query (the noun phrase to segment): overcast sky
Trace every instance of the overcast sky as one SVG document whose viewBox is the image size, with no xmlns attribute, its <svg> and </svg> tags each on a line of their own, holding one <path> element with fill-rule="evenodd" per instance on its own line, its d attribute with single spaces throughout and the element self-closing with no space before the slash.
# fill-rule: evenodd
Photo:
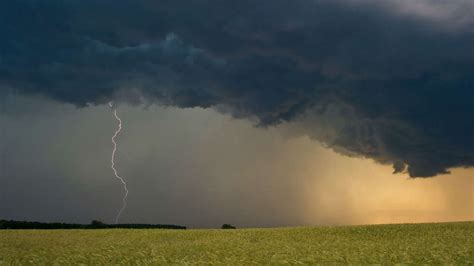
<svg viewBox="0 0 474 266">
<path fill-rule="evenodd" d="M 121 222 L 173 223 L 197 227 L 208 227 L 231 223 L 241 226 L 264 226 L 465 220 L 474 219 L 474 137 L 474 1 L 404 0 L 244 0 L 240 1 L 132 0 L 13 0 L 0 2 L 0 118 L 1 125 L 0 218 L 51 221 L 86 222 L 97 218 L 111 223 L 120 207 L 123 189 L 110 168 L 111 138 L 117 126 L 108 102 L 114 102 L 125 126 L 118 138 L 117 168 L 128 183 L 130 194 Z"/>
</svg>

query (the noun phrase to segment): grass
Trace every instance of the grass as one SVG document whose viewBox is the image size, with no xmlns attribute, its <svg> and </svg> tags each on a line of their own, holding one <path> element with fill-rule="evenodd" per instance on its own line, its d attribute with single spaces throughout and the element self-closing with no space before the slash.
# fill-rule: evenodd
<svg viewBox="0 0 474 266">
<path fill-rule="evenodd" d="M 474 264 L 474 222 L 455 223 L 387 225 L 328 227 L 225 230 L 142 230 L 118 229 L 96 230 L 10 230 L 0 231 L 0 264 L 55 264 L 59 265 L 80 264 L 161 264 L 211 263 L 220 264 L 274 264 L 287 263 L 291 264 L 338 263 L 379 263 L 450 264 Z"/>
</svg>

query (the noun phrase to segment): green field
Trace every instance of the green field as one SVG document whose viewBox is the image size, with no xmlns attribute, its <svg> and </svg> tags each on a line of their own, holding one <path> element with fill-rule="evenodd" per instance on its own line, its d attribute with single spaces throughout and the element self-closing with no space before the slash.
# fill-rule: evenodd
<svg viewBox="0 0 474 266">
<path fill-rule="evenodd" d="M 430 264 L 437 263 L 474 264 L 474 222 L 457 223 L 388 225 L 334 227 L 311 227 L 266 229 L 218 230 L 140 230 L 126 229 L 90 230 L 62 230 L 52 231 L 30 230 L 8 230 L 0 231 L 0 264 L 98 264 L 136 263 L 143 264 L 183 264 L 188 263 L 245 264 L 302 263 L 306 264 L 319 263 L 425 263 Z"/>
</svg>

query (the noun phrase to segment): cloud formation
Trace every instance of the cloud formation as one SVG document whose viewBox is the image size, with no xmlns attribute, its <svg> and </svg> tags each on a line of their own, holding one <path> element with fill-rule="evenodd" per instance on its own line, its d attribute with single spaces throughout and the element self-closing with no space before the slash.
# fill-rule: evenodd
<svg viewBox="0 0 474 266">
<path fill-rule="evenodd" d="M 393 164 L 395 173 L 407 171 L 412 177 L 428 177 L 448 172 L 449 168 L 474 165 L 474 35 L 474 7 L 471 1 L 455 0 L 447 4 L 437 0 L 399 1 L 307 0 L 184 1 L 74 0 L 67 1 L 51 0 L 15 0 L 0 3 L 0 35 L 4 37 L 0 45 L 0 88 L 5 91 L 42 95 L 80 106 L 105 103 L 113 98 L 131 102 L 142 100 L 181 107 L 212 107 L 237 117 L 255 119 L 262 127 L 287 122 L 293 123 L 306 134 L 341 153 L 371 158 L 378 162 Z"/>
</svg>

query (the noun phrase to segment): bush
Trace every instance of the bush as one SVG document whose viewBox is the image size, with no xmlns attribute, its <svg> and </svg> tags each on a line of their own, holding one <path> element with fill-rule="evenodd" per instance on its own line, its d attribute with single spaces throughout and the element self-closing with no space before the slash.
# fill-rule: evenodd
<svg viewBox="0 0 474 266">
<path fill-rule="evenodd" d="M 229 224 L 223 224 L 221 228 L 224 229 L 235 229 L 237 228 Z"/>
</svg>

